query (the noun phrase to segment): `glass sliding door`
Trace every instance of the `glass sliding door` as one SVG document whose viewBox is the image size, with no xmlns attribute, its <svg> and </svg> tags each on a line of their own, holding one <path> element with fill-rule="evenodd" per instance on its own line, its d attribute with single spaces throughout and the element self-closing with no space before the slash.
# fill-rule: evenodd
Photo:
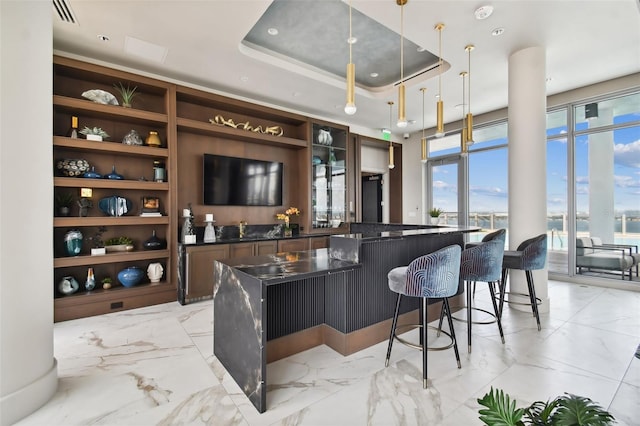
<svg viewBox="0 0 640 426">
<path fill-rule="evenodd" d="M 633 94 L 603 101 L 584 104 L 574 108 L 575 121 L 575 150 L 574 154 L 575 172 L 575 238 L 589 237 L 592 244 L 640 245 L 640 94 Z M 619 265 L 615 262 L 599 268 L 590 268 L 582 250 L 576 250 L 575 260 L 578 274 L 621 279 L 623 273 L 632 268 L 634 280 L 638 280 L 634 267 L 629 269 L 627 260 L 621 260 Z M 622 255 L 622 251 L 607 251 L 609 255 Z"/>
</svg>

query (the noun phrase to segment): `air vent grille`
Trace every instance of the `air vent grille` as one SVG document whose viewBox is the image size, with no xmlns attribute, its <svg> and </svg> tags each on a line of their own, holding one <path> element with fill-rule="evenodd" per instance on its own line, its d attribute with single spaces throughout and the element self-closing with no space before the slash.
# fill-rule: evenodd
<svg viewBox="0 0 640 426">
<path fill-rule="evenodd" d="M 77 21 L 71 7 L 66 0 L 53 0 L 53 7 L 55 11 L 61 20 L 65 22 L 73 24 L 77 24 Z"/>
</svg>

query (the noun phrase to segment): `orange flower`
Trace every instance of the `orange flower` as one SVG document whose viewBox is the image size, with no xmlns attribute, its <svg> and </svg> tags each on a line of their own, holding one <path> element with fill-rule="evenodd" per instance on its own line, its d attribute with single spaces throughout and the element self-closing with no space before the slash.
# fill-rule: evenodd
<svg viewBox="0 0 640 426">
<path fill-rule="evenodd" d="M 290 216 L 296 215 L 296 216 L 300 214 L 300 212 L 298 208 L 294 207 L 289 207 L 284 213 L 280 213 L 276 214 L 276 216 L 278 220 L 283 220 L 285 223 L 285 225 L 288 229 L 290 221 Z"/>
</svg>

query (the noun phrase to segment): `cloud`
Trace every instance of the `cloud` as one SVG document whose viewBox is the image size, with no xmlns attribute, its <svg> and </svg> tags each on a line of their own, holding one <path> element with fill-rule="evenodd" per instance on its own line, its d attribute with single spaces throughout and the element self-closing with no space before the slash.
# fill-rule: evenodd
<svg viewBox="0 0 640 426">
<path fill-rule="evenodd" d="M 614 144 L 614 161 L 616 164 L 632 168 L 640 168 L 640 140 L 631 143 L 625 144 Z"/>
<path fill-rule="evenodd" d="M 632 176 L 620 175 L 616 175 L 614 178 L 615 184 L 617 187 L 624 188 L 640 188 L 640 180 L 634 180 Z"/>
<path fill-rule="evenodd" d="M 494 187 L 471 186 L 469 190 L 470 194 L 476 195 L 480 195 L 491 196 L 501 198 L 508 198 L 508 192 L 502 189 L 503 188 Z"/>
</svg>

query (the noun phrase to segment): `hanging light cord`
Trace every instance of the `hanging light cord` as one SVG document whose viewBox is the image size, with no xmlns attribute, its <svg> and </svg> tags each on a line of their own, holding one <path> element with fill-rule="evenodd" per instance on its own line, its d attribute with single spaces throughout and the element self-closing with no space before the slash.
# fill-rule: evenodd
<svg viewBox="0 0 640 426">
<path fill-rule="evenodd" d="M 404 84 L 403 64 L 404 60 L 404 44 L 403 40 L 404 40 L 403 34 L 404 22 L 403 24 L 404 18 L 404 2 L 401 6 L 401 75 L 400 84 Z"/>
<path fill-rule="evenodd" d="M 441 92 L 442 90 L 441 86 L 442 68 L 443 64 L 442 57 L 442 26 L 440 23 L 438 27 L 439 35 L 439 71 L 438 92 L 438 100 L 442 100 Z"/>
<path fill-rule="evenodd" d="M 348 41 L 349 47 L 349 63 L 352 63 L 352 46 L 353 42 L 352 33 L 352 15 L 351 0 L 349 2 L 349 37 Z"/>
</svg>

